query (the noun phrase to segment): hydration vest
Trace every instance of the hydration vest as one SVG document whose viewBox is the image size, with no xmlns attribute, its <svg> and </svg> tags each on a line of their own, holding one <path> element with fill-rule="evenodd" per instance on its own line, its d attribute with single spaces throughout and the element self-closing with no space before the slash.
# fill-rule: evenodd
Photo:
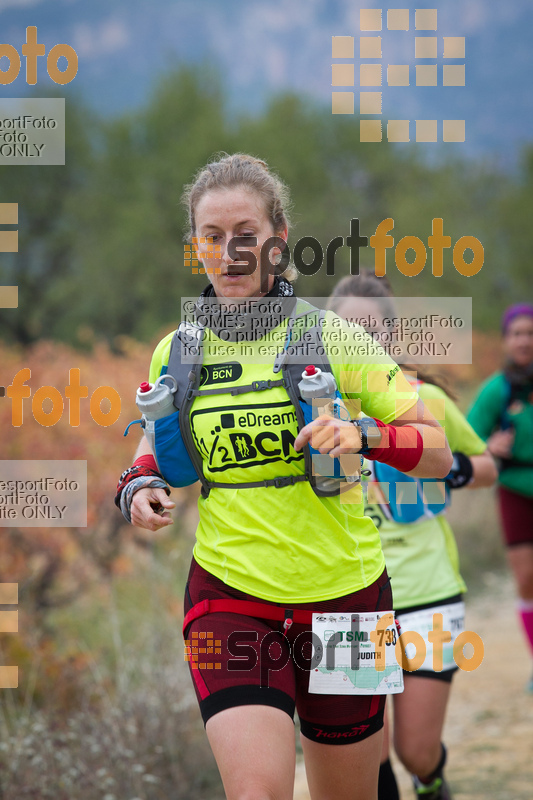
<svg viewBox="0 0 533 800">
<path fill-rule="evenodd" d="M 384 516 L 400 524 L 409 524 L 433 517 L 443 512 L 450 503 L 450 491 L 445 485 L 443 481 L 438 480 L 444 487 L 444 497 L 442 501 L 430 503 L 424 501 L 424 487 L 428 487 L 427 492 L 431 492 L 431 485 L 437 483 L 437 479 L 429 478 L 416 478 L 405 474 L 390 466 L 374 460 L 370 465 L 374 480 L 382 485 L 388 485 L 388 502 L 379 504 Z"/>
<path fill-rule="evenodd" d="M 199 479 L 202 485 L 202 496 L 207 497 L 212 488 L 254 488 L 269 486 L 280 488 L 302 481 L 308 481 L 318 496 L 335 496 L 339 494 L 342 475 L 338 459 L 332 459 L 332 474 L 339 482 L 337 488 L 325 489 L 317 487 L 312 468 L 312 455 L 317 452 L 307 445 L 303 448 L 304 474 L 285 475 L 260 481 L 222 482 L 208 480 L 203 471 L 203 459 L 195 443 L 189 415 L 195 398 L 210 395 L 228 394 L 233 397 L 250 392 L 264 392 L 277 387 L 284 387 L 293 406 L 299 430 L 312 420 L 312 407 L 300 399 L 298 385 L 306 364 L 313 364 L 325 372 L 333 372 L 322 341 L 322 328 L 325 312 L 298 298 L 289 316 L 283 349 L 275 358 L 273 372 L 281 376 L 277 380 L 256 380 L 246 385 L 200 389 L 203 360 L 203 343 L 205 328 L 197 324 L 182 322 L 172 338 L 167 371 L 178 382 L 173 402 L 179 412 L 155 421 L 155 455 L 160 471 L 167 482 L 173 486 L 187 486 Z"/>
</svg>

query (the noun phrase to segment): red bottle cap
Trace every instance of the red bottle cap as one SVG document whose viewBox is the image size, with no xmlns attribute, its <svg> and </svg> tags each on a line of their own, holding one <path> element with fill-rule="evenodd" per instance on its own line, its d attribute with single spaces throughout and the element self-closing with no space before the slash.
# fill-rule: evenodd
<svg viewBox="0 0 533 800">
<path fill-rule="evenodd" d="M 144 393 L 149 391 L 152 387 L 150 383 L 146 381 L 143 381 L 140 385 L 139 389 L 141 393 Z"/>
<path fill-rule="evenodd" d="M 314 365 L 310 365 L 306 367 L 305 371 L 305 375 L 308 376 L 312 376 L 316 374 L 317 370 L 315 366 Z"/>
</svg>

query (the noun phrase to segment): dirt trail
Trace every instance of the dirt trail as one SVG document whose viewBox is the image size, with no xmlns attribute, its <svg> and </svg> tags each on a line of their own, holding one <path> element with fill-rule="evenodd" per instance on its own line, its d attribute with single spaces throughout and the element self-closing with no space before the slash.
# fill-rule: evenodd
<svg viewBox="0 0 533 800">
<path fill-rule="evenodd" d="M 489 573 L 486 577 L 487 591 L 467 603 L 467 628 L 476 632 L 482 637 L 485 647 L 484 661 L 478 669 L 470 673 L 461 671 L 455 676 L 444 737 L 449 753 L 447 773 L 456 800 L 533 800 L 533 694 L 525 694 L 524 687 L 530 676 L 531 663 L 526 644 L 519 627 L 514 604 L 514 593 L 510 580 Z M 303 764 L 297 766 L 294 800 L 309 800 Z M 413 796 L 410 778 L 396 761 L 395 770 L 399 780 L 402 800 L 410 800 Z"/>
</svg>

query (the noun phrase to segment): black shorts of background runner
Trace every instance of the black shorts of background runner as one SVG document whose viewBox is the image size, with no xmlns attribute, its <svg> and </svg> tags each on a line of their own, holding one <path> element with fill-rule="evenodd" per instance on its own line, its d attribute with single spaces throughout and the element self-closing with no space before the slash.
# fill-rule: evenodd
<svg viewBox="0 0 533 800">
<path fill-rule="evenodd" d="M 279 708 L 293 718 L 295 707 L 299 716 L 302 734 L 311 740 L 329 744 L 347 744 L 362 740 L 382 729 L 385 695 L 340 695 L 310 694 L 308 690 L 312 653 L 311 626 L 294 623 L 284 635 L 283 623 L 237 614 L 215 612 L 194 620 L 186 631 L 186 642 L 199 642 L 198 664 L 188 661 L 204 723 L 215 714 L 227 708 L 243 705 L 265 705 Z M 290 609 L 303 609 L 318 612 L 361 612 L 388 611 L 392 609 L 392 595 L 388 576 L 385 570 L 378 580 L 367 588 L 342 597 L 317 603 L 291 604 Z M 278 603 L 269 603 L 228 586 L 201 567 L 193 559 L 185 592 L 185 614 L 194 605 L 206 599 L 237 599 L 284 607 Z M 236 662 L 238 657 L 242 658 L 242 666 Z"/>
<path fill-rule="evenodd" d="M 404 679 L 412 677 L 420 677 L 432 679 L 447 683 L 451 683 L 454 675 L 459 668 L 456 666 L 446 670 L 437 671 L 420 669 L 413 671 L 403 670 Z M 431 602 L 402 609 L 395 609 L 396 616 L 400 617 L 402 614 L 406 614 L 434 607 L 456 603 L 460 603 L 463 599 L 463 594 L 457 594 L 455 596 Z"/>
<path fill-rule="evenodd" d="M 509 547 L 525 544 L 533 544 L 533 497 L 529 497 L 514 492 L 499 484 L 498 492 L 499 507 L 505 544 Z"/>
</svg>

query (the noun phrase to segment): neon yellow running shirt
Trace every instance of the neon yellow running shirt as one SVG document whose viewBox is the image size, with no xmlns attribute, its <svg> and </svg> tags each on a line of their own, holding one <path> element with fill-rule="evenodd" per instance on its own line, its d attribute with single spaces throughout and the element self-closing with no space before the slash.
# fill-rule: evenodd
<svg viewBox="0 0 533 800">
<path fill-rule="evenodd" d="M 339 597 L 369 586 L 385 568 L 378 531 L 370 518 L 364 516 L 361 486 L 350 489 L 351 503 L 341 502 L 339 497 L 319 498 L 306 480 L 281 488 L 270 487 L 230 489 L 212 488 L 207 498 L 200 497 L 194 557 L 201 566 L 228 585 L 263 599 L 281 603 L 312 602 Z M 304 473 L 304 458 L 292 447 L 298 428 L 293 407 L 284 386 L 261 391 L 195 397 L 190 414 L 191 426 L 196 445 L 203 458 L 204 473 L 209 480 L 221 482 L 253 481 Z M 351 417 L 355 417 L 358 410 L 389 423 L 413 406 L 419 397 L 394 363 L 359 326 L 351 326 L 329 311 L 323 324 L 323 339 L 327 354 L 333 347 L 332 370 L 342 396 L 351 402 Z M 256 380 L 277 380 L 281 376 L 273 373 L 274 356 L 265 355 L 264 339 L 239 343 L 222 342 L 210 329 L 205 331 L 202 388 L 217 388 L 222 380 L 225 386 L 247 385 Z M 151 383 L 167 368 L 172 333 L 161 341 L 154 352 L 150 370 Z M 370 352 L 379 352 L 380 363 L 360 363 L 350 354 L 354 330 Z M 286 320 L 275 331 L 284 339 Z M 350 332 L 342 343 L 339 328 Z"/>
</svg>

